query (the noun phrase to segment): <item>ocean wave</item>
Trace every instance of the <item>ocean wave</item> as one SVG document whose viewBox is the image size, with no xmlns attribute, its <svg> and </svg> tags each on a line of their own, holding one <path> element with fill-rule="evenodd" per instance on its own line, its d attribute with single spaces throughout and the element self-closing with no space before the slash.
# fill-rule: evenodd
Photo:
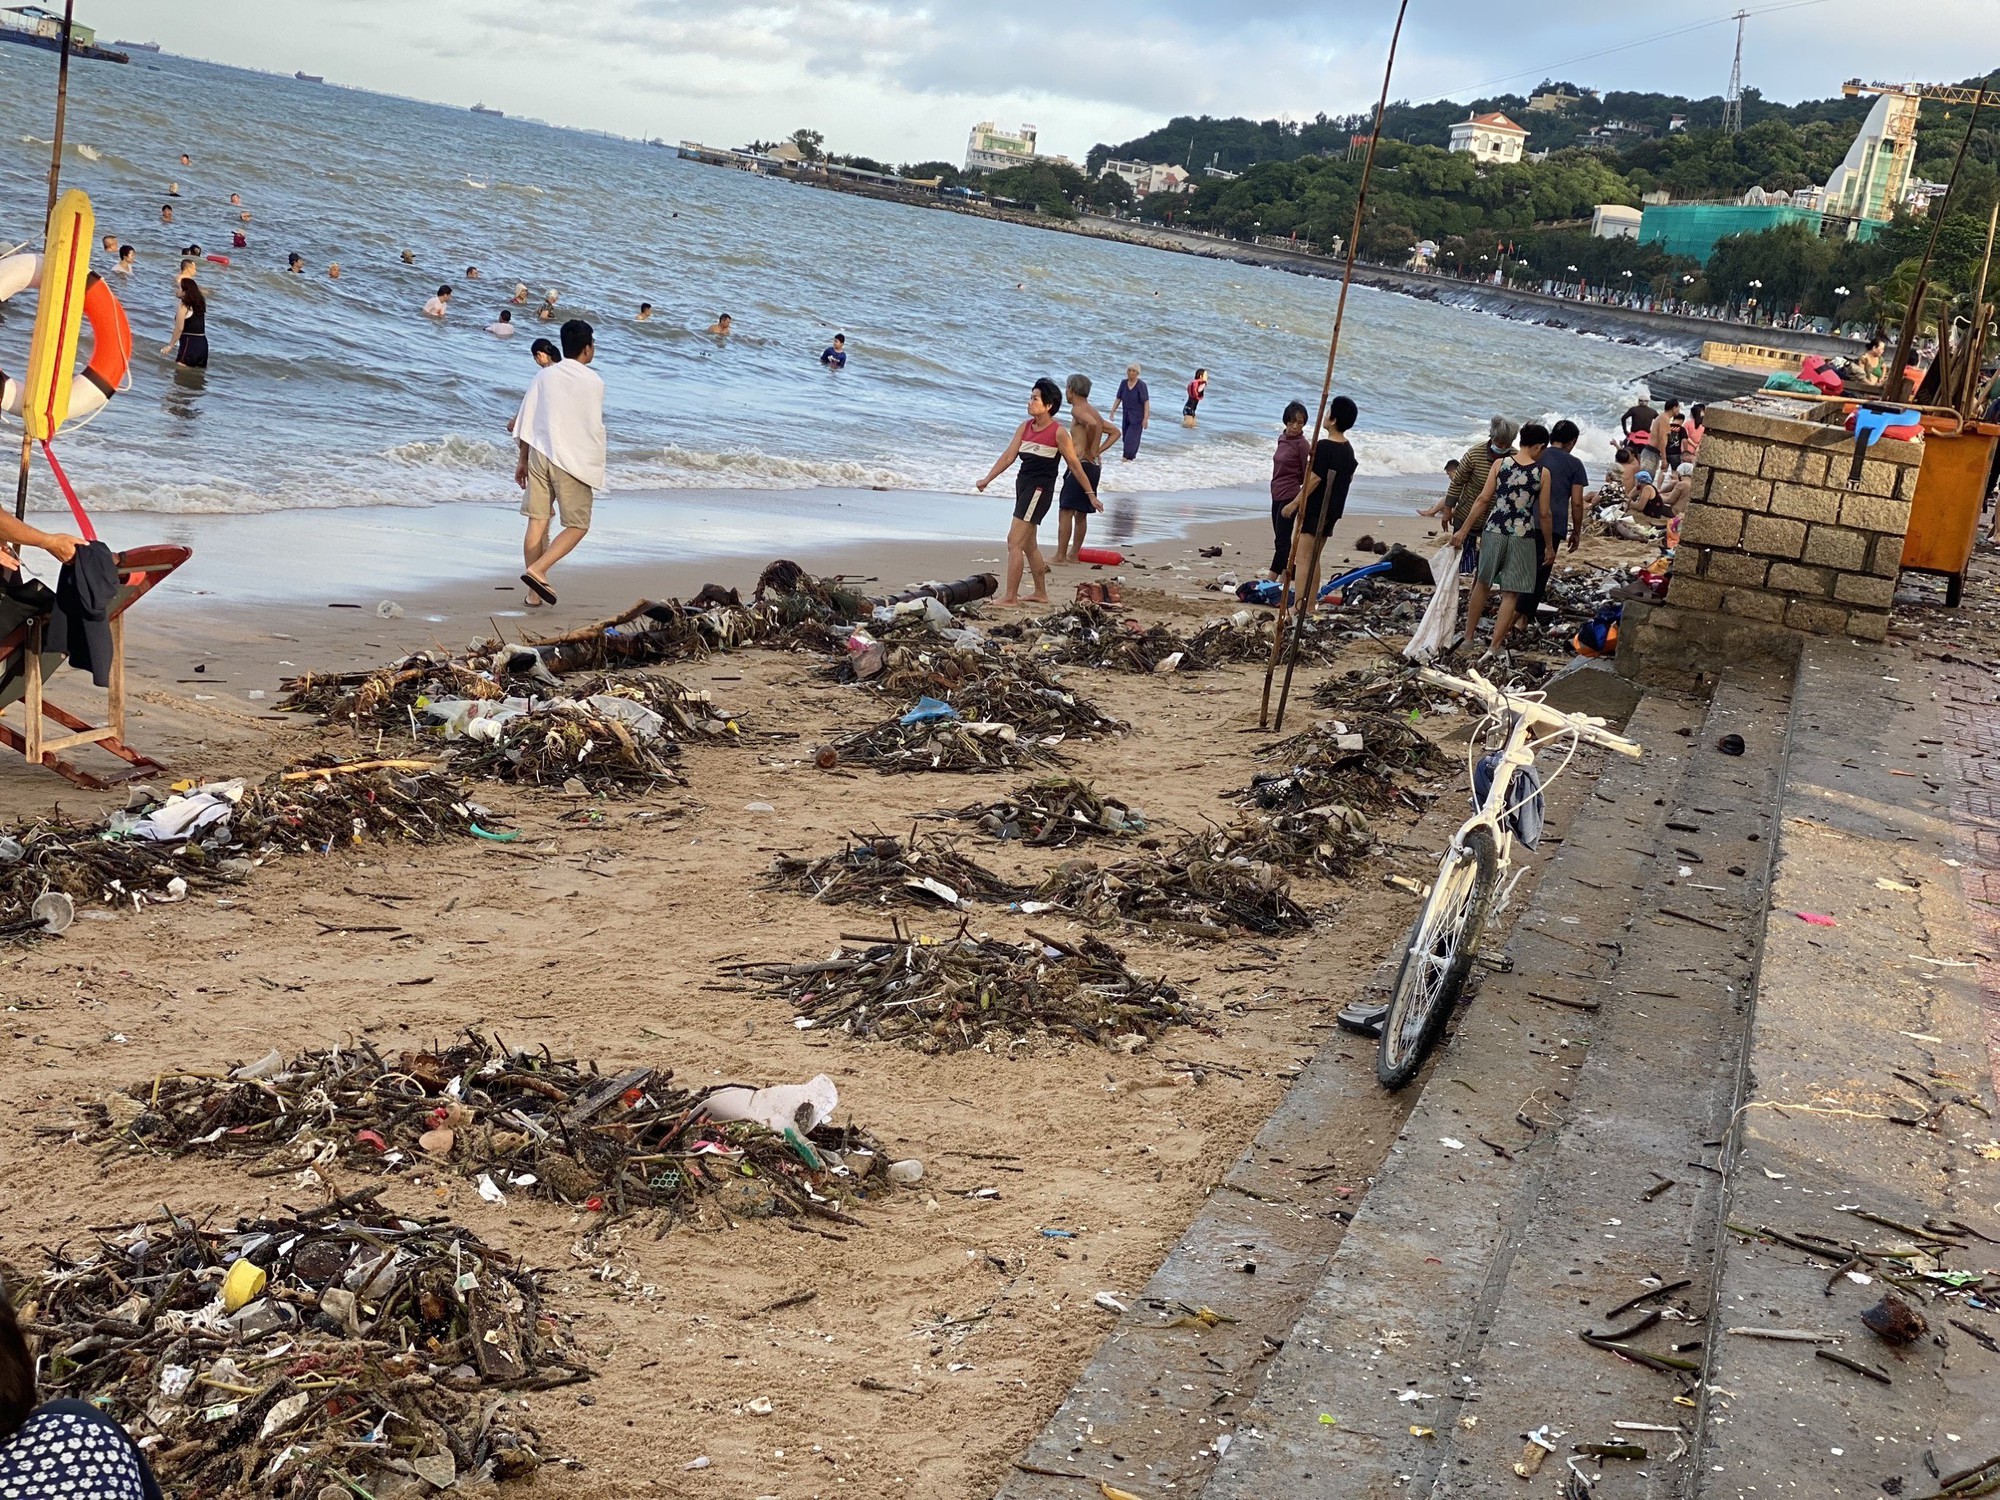
<svg viewBox="0 0 2000 1500">
<path fill-rule="evenodd" d="M 516 452 L 513 444 L 449 434 L 441 438 L 414 440 L 388 449 L 381 456 L 395 463 L 421 467 L 433 467 L 459 471 L 497 471 L 511 466 Z"/>
<path fill-rule="evenodd" d="M 877 460 L 794 457 L 752 450 L 707 452 L 670 445 L 635 457 L 614 461 L 609 475 L 615 487 L 634 488 L 802 489 L 821 488 L 868 488 L 913 489 L 938 487 L 935 478 L 926 482 Z"/>
</svg>

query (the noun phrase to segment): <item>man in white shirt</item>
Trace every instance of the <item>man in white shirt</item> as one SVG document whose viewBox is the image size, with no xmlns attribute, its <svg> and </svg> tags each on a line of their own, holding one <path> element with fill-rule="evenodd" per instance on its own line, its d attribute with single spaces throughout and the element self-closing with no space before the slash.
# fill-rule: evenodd
<svg viewBox="0 0 2000 1500">
<path fill-rule="evenodd" d="M 439 287 L 435 295 L 426 301 L 422 310 L 425 316 L 442 320 L 447 315 L 453 293 L 452 287 L 447 284 Z"/>
<path fill-rule="evenodd" d="M 527 390 L 513 426 L 519 454 L 515 479 L 525 492 L 521 513 L 529 518 L 524 543 L 525 570 L 520 579 L 530 592 L 527 605 L 555 605 L 559 598 L 548 585 L 547 572 L 582 541 L 590 525 L 595 491 L 605 486 L 606 438 L 603 422 L 604 384 L 591 365 L 594 358 L 594 331 L 586 321 L 572 318 L 560 327 L 563 359 L 540 370 Z M 563 528 L 552 539 L 549 534 L 552 515 L 559 517 Z"/>
<path fill-rule="evenodd" d="M 486 331 L 498 338 L 512 338 L 516 331 L 512 319 L 511 309 L 502 309 L 494 323 L 487 325 Z"/>
</svg>

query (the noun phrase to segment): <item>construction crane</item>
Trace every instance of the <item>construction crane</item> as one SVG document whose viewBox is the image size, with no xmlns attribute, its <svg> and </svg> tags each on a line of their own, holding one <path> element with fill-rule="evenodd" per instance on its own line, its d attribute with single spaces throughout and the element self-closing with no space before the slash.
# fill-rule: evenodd
<svg viewBox="0 0 2000 1500">
<path fill-rule="evenodd" d="M 1983 107 L 2000 108 L 2000 93 L 1956 86 L 1909 83 L 1864 82 L 1857 77 L 1842 84 L 1842 95 L 1849 97 L 1871 94 L 1904 95 L 1951 104 L 1975 104 Z"/>
</svg>

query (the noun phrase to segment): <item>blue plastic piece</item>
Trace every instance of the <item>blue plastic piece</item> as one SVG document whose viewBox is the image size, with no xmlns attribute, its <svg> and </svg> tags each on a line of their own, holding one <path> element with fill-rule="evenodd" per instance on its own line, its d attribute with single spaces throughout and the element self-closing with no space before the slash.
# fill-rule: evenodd
<svg viewBox="0 0 2000 1500">
<path fill-rule="evenodd" d="M 957 717 L 956 710 L 946 703 L 928 696 L 921 696 L 913 708 L 900 718 L 899 723 L 903 725 L 913 725 Z"/>
</svg>

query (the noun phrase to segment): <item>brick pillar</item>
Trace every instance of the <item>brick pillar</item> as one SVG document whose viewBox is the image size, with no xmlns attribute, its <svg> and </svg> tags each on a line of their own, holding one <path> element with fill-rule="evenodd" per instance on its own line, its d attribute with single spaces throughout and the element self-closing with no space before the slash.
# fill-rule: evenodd
<svg viewBox="0 0 2000 1500">
<path fill-rule="evenodd" d="M 1758 654 L 1787 654 L 1784 637 L 1797 633 L 1842 634 L 1874 642 L 1885 638 L 1922 452 L 1921 444 L 1881 439 L 1867 451 L 1857 481 L 1850 483 L 1855 440 L 1839 428 L 1713 404 L 1707 419 L 1664 606 L 1640 611 L 1633 630 L 1621 629 L 1621 655 L 1664 649 L 1693 665 L 1700 652 L 1755 643 Z"/>
</svg>

